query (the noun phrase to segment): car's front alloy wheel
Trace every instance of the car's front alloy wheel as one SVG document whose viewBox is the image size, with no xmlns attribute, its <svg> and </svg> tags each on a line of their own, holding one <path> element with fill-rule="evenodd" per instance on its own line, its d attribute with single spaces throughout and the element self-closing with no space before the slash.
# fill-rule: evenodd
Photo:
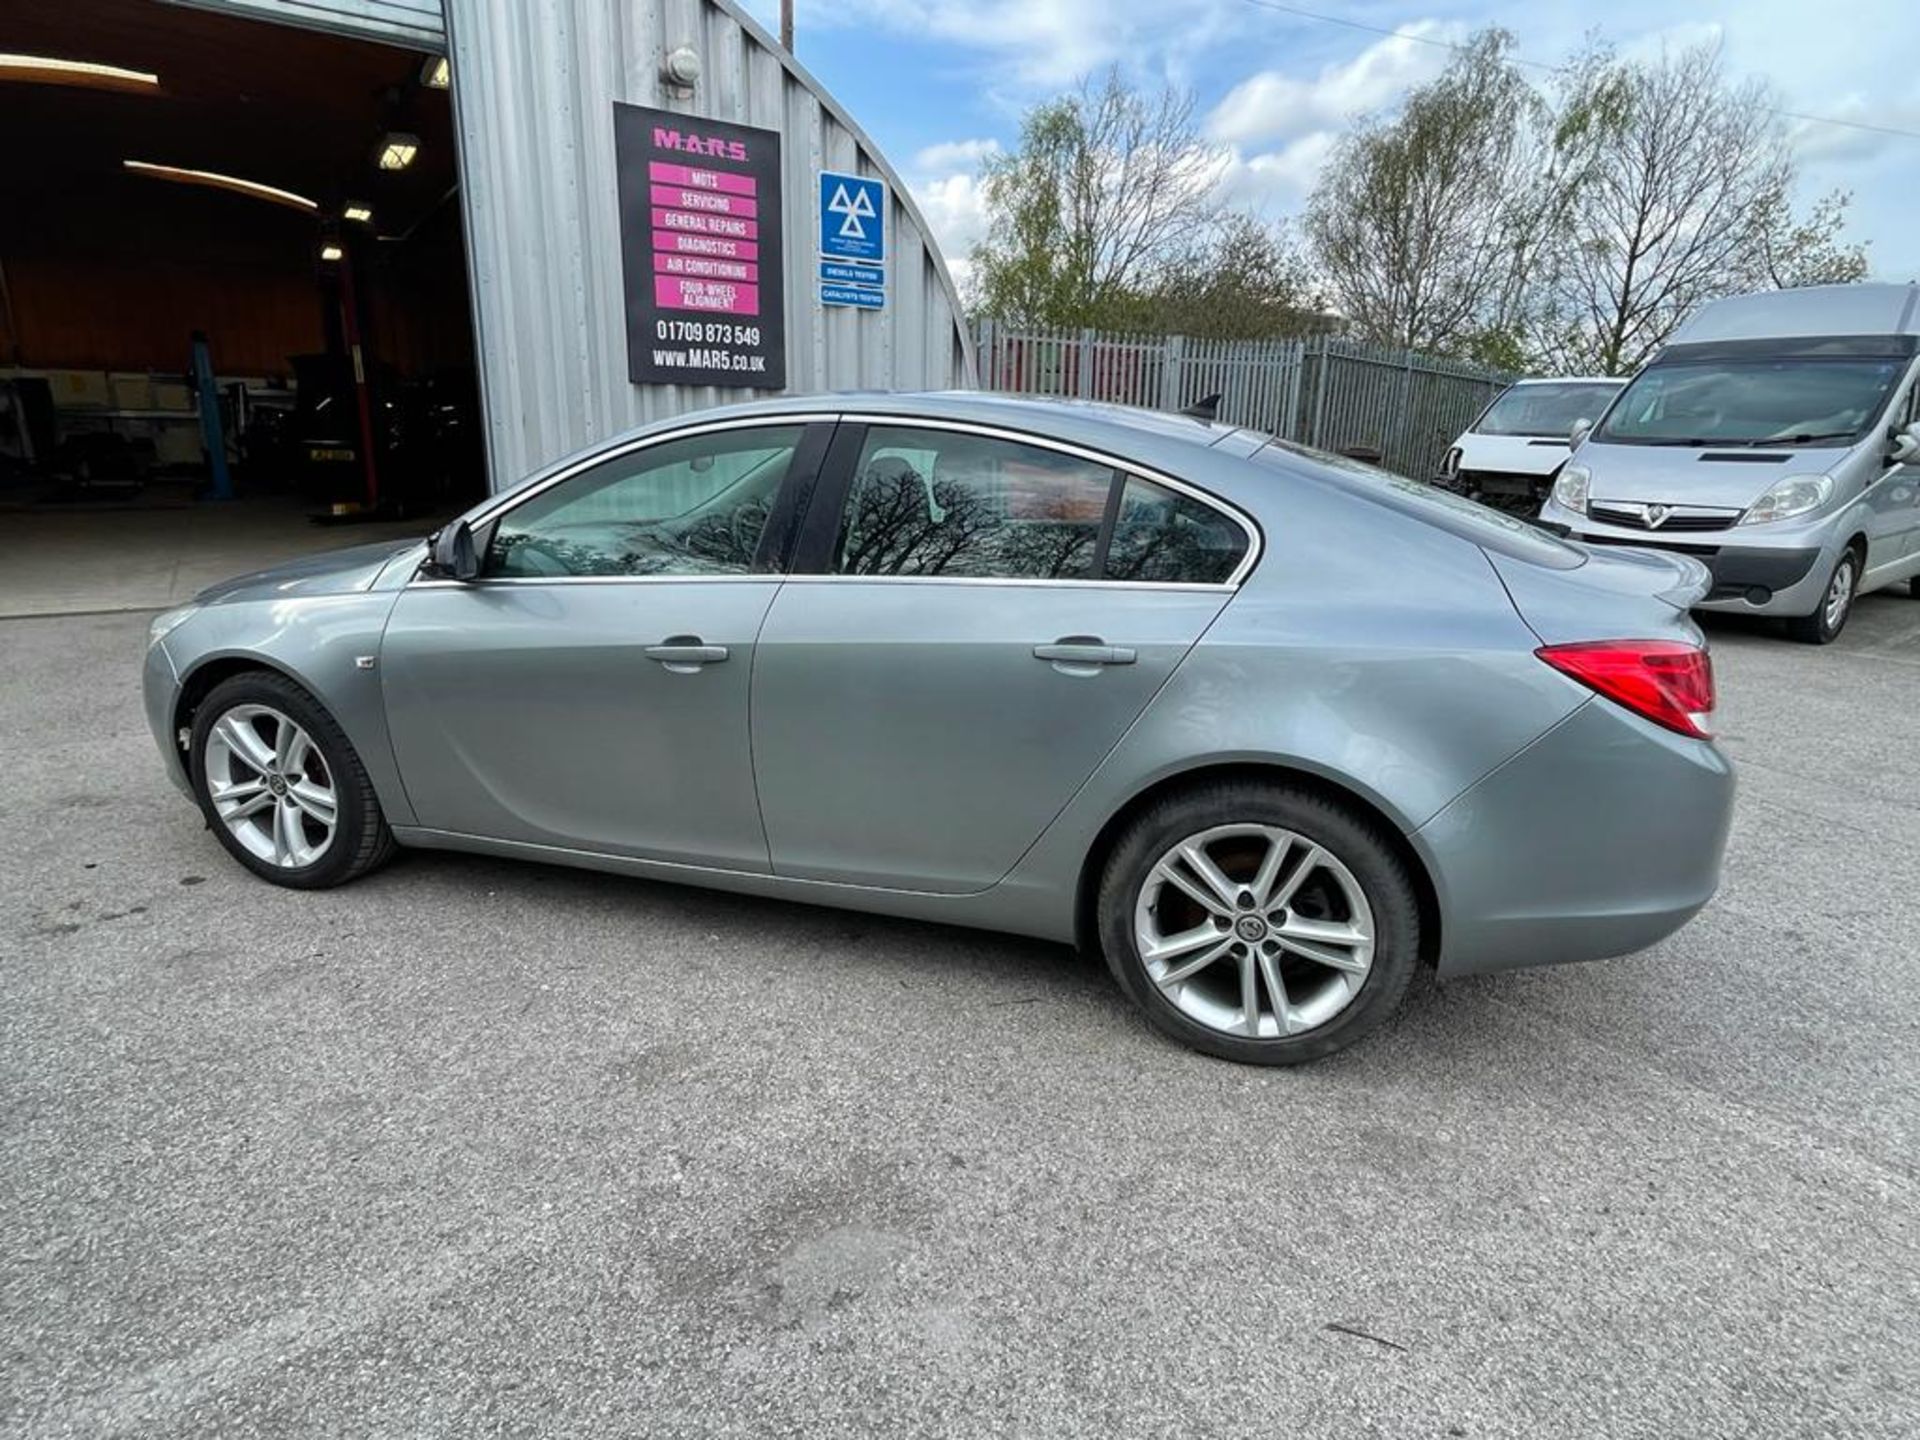
<svg viewBox="0 0 1920 1440">
<path fill-rule="evenodd" d="M 230 836 L 251 854 L 280 868 L 295 869 L 310 865 L 324 857 L 338 830 L 338 801 L 331 771 L 309 734 L 286 714 L 268 705 L 241 704 L 224 711 L 212 726 L 202 758 L 207 791 L 215 811 Z"/>
<path fill-rule="evenodd" d="M 1187 792 L 1141 816 L 1113 853 L 1101 894 L 1103 944 L 1116 977 L 1159 1027 L 1207 1052 L 1242 1061 L 1279 1064 L 1311 1059 L 1346 1046 L 1386 1018 L 1399 1003 L 1413 972 L 1418 944 L 1418 907 L 1404 867 L 1391 846 L 1365 820 L 1326 799 L 1279 786 L 1228 783 Z"/>
<path fill-rule="evenodd" d="M 216 685 L 197 710 L 191 734 L 194 786 L 208 823 L 227 850 L 247 868 L 276 883 L 296 888 L 321 888 L 347 881 L 384 861 L 395 847 L 371 784 L 345 733 L 312 695 L 286 677 L 268 672 L 249 672 Z"/>
</svg>

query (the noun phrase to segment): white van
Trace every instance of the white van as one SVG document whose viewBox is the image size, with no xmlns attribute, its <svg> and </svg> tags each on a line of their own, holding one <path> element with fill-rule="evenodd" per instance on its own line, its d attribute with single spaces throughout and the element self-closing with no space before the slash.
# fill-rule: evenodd
<svg viewBox="0 0 1920 1440">
<path fill-rule="evenodd" d="M 1920 596 L 1920 290 L 1914 285 L 1862 284 L 1770 292 L 1713 302 L 1691 316 L 1576 446 L 1540 516 L 1585 543 L 1665 548 L 1697 556 L 1712 570 L 1715 584 L 1700 608 L 1783 617 L 1794 638 L 1824 644 L 1839 635 L 1858 593 L 1902 582 Z"/>
<path fill-rule="evenodd" d="M 1441 485 L 1497 508 L 1533 515 L 1549 493 L 1554 475 L 1569 457 L 1569 434 L 1578 421 L 1590 424 L 1598 420 L 1627 381 L 1609 377 L 1524 378 L 1503 391 L 1456 440 L 1442 461 Z"/>
</svg>

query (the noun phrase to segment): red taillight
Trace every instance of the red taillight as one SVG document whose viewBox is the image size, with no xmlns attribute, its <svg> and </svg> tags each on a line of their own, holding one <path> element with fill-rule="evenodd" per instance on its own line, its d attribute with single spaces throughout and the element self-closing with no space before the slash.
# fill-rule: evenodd
<svg viewBox="0 0 1920 1440">
<path fill-rule="evenodd" d="M 1711 738 L 1707 724 L 1715 705 L 1715 687 L 1710 657 L 1705 649 L 1670 640 L 1618 640 L 1544 646 L 1535 652 L 1539 658 L 1574 679 L 1653 722 L 1693 738 Z"/>
</svg>

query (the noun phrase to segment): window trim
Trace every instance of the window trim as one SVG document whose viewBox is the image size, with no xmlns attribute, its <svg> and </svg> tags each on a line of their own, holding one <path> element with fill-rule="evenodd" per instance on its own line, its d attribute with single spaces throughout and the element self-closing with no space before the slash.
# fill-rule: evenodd
<svg viewBox="0 0 1920 1440">
<path fill-rule="evenodd" d="M 801 524 L 793 564 L 820 564 L 830 554 L 852 485 L 854 468 L 870 427 L 942 430 L 1048 450 L 1106 468 L 1116 475 L 1108 505 L 1131 477 L 1191 498 L 1239 527 L 1247 539 L 1247 550 L 1226 580 L 1215 582 L 1164 582 L 1124 579 L 991 576 L 853 575 L 790 567 L 784 578 L 787 582 L 882 584 L 944 584 L 1034 587 L 1120 588 L 1131 591 L 1192 591 L 1223 593 L 1238 590 L 1264 554 L 1264 536 L 1257 522 L 1240 508 L 1207 490 L 1138 462 L 1069 441 L 981 422 L 911 415 L 848 411 L 838 416 L 840 424 Z"/>
<path fill-rule="evenodd" d="M 795 453 L 798 460 L 817 439 L 817 454 L 809 457 L 812 463 L 783 477 L 767 522 L 766 534 L 772 535 L 778 523 L 787 529 L 771 568 L 739 574 L 670 575 L 480 576 L 468 581 L 423 576 L 424 558 L 405 588 L 471 588 L 480 586 L 648 584 L 669 583 L 777 583 L 786 579 L 796 539 L 812 494 L 817 490 L 830 450 L 838 415 L 810 411 L 796 414 L 769 414 L 698 422 L 669 431 L 622 439 L 580 458 L 549 475 L 490 501 L 463 518 L 476 534 L 490 534 L 503 517 L 556 486 L 620 457 L 707 434 L 739 429 L 800 427 L 802 434 Z"/>
</svg>

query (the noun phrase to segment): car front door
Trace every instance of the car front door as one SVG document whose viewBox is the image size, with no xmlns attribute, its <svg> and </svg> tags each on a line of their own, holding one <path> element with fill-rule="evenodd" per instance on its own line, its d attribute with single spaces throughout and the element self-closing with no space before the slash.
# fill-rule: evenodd
<svg viewBox="0 0 1920 1440">
<path fill-rule="evenodd" d="M 622 447 L 534 488 L 479 524 L 483 571 L 472 583 L 418 577 L 404 591 L 389 622 L 379 660 L 397 760 L 420 826 L 454 833 L 764 873 L 769 861 L 754 791 L 748 725 L 749 686 L 757 636 L 780 584 L 782 518 L 815 475 L 831 434 L 829 425 L 760 421 L 719 424 Z"/>
<path fill-rule="evenodd" d="M 1122 736 L 1223 607 L 1258 546 L 1251 523 L 1169 479 L 1138 476 L 1110 458 L 1002 431 L 925 421 L 843 421 L 802 535 L 800 555 L 762 630 L 753 688 L 754 757 L 773 868 L 781 875 L 947 893 L 978 892 L 1004 877 Z"/>
</svg>

